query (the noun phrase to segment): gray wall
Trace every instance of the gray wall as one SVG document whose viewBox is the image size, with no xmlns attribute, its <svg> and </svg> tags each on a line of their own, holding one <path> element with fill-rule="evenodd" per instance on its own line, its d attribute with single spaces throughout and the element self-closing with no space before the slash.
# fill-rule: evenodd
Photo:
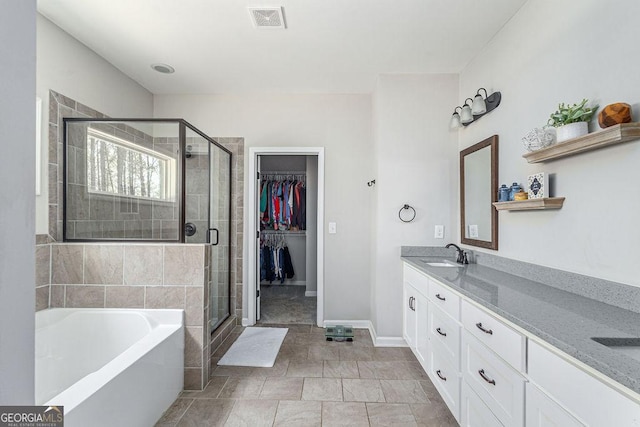
<svg viewBox="0 0 640 427">
<path fill-rule="evenodd" d="M 2 62 L 0 69 L 0 96 L 3 101 L 0 105 L 0 141 L 3 153 L 0 157 L 0 180 L 3 184 L 0 194 L 2 205 L 0 209 L 0 233 L 2 237 L 0 245 L 0 405 L 29 405 L 34 403 L 34 368 L 35 232 L 35 88 L 36 46 L 35 33 L 36 3 L 32 0 L 15 1 L 11 0 L 0 0 L 0 55 Z"/>
</svg>

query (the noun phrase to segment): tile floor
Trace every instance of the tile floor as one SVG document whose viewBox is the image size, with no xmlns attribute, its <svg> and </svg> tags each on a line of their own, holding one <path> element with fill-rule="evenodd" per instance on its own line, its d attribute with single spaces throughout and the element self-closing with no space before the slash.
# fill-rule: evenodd
<svg viewBox="0 0 640 427">
<path fill-rule="evenodd" d="M 262 368 L 219 366 L 214 365 L 244 329 L 238 326 L 214 355 L 212 377 L 205 390 L 196 392 L 183 392 L 155 427 L 178 426 L 392 426 L 454 426 L 458 425 L 432 384 L 408 348 L 374 348 L 368 331 L 356 330 L 355 342 L 327 342 L 324 337 L 324 329 L 309 325 L 290 325 L 268 325 L 288 327 L 289 331 L 272 368 Z"/>
<path fill-rule="evenodd" d="M 261 285 L 261 318 L 259 322 L 264 324 L 285 323 L 305 324 L 312 325 L 316 323 L 316 315 L 317 297 L 305 297 L 306 286 L 284 285 Z"/>
</svg>

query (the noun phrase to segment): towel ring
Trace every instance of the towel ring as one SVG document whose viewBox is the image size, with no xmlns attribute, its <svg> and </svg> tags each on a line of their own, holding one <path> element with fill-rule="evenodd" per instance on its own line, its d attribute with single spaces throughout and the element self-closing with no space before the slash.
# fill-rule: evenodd
<svg viewBox="0 0 640 427">
<path fill-rule="evenodd" d="M 416 212 L 414 208 L 407 204 L 403 204 L 405 205 L 398 211 L 399 219 L 403 222 L 408 223 L 414 220 L 416 216 Z M 404 219 L 402 215 L 403 210 L 411 210 L 413 213 L 410 219 Z"/>
</svg>

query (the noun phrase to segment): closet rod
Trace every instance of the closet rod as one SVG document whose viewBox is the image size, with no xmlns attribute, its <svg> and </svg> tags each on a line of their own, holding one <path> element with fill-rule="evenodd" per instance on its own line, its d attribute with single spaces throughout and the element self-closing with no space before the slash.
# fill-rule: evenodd
<svg viewBox="0 0 640 427">
<path fill-rule="evenodd" d="M 261 175 L 306 175 L 306 171 L 260 171 Z"/>
</svg>

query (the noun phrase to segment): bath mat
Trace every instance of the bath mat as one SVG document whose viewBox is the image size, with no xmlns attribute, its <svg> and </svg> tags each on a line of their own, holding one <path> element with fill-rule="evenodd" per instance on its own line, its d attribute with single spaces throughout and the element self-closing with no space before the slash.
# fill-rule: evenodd
<svg viewBox="0 0 640 427">
<path fill-rule="evenodd" d="M 273 366 L 282 343 L 288 330 L 287 328 L 275 328 L 247 327 L 224 355 L 218 362 L 218 365 L 235 366 L 262 367 L 271 367 Z"/>
</svg>

